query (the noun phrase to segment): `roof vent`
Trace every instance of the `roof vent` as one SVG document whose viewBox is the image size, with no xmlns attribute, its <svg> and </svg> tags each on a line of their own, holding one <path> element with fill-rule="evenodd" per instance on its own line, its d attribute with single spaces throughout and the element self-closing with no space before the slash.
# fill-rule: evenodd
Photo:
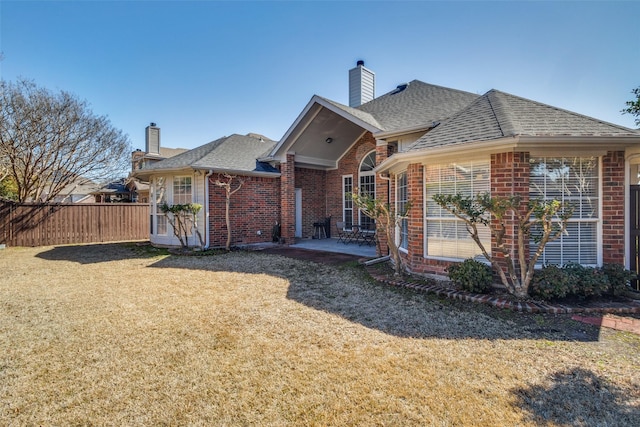
<svg viewBox="0 0 640 427">
<path fill-rule="evenodd" d="M 398 85 L 395 91 L 393 91 L 393 94 L 399 93 L 403 91 L 408 87 L 409 83 L 406 83 Z"/>
</svg>

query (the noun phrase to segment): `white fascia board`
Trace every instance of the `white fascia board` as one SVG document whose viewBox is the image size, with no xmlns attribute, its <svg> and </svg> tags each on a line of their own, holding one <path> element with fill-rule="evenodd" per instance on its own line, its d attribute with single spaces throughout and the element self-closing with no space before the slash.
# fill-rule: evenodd
<svg viewBox="0 0 640 427">
<path fill-rule="evenodd" d="M 286 159 L 286 154 L 295 141 L 299 136 L 308 126 L 321 110 L 321 108 L 317 108 L 312 112 L 312 108 L 317 104 L 316 100 L 320 98 L 316 95 L 314 95 L 281 139 L 276 145 L 265 159 L 283 161 Z M 306 122 L 301 129 L 297 130 L 298 126 L 302 124 L 305 119 L 306 118 Z M 311 116 L 307 118 L 305 117 L 311 112 Z"/>
<path fill-rule="evenodd" d="M 317 95 L 314 95 L 294 122 L 289 128 L 285 134 L 268 155 L 263 159 L 267 161 L 277 160 L 284 161 L 286 154 L 291 148 L 297 139 L 304 131 L 319 113 L 322 109 L 314 106 L 326 108 L 360 127 L 373 133 L 381 131 L 378 128 L 339 108 Z M 299 128 L 300 124 L 303 127 Z"/>
<path fill-rule="evenodd" d="M 322 98 L 317 97 L 317 102 L 322 106 L 357 125 L 358 126 L 374 134 L 382 130 L 371 124 L 366 122 L 342 109 L 327 101 Z"/>
<path fill-rule="evenodd" d="M 396 130 L 392 131 L 382 131 L 372 134 L 377 139 L 388 139 L 403 136 L 407 134 L 411 134 L 424 131 L 425 132 L 435 127 L 434 124 L 424 125 L 415 126 L 403 129 Z"/>
<path fill-rule="evenodd" d="M 584 154 L 601 156 L 607 153 L 606 152 L 640 144 L 640 138 L 635 136 L 616 136 L 604 137 L 576 136 L 512 136 L 488 141 L 473 141 L 457 144 L 453 144 L 394 154 L 379 165 L 374 169 L 376 173 L 388 172 L 397 169 L 399 163 L 427 163 L 458 156 L 463 152 L 465 156 L 497 153 L 507 150 L 518 149 L 522 151 L 537 153 L 558 153 L 575 151 Z"/>
<path fill-rule="evenodd" d="M 140 170 L 134 171 L 131 175 L 138 178 L 149 178 L 155 175 L 171 175 L 182 174 L 186 172 L 189 173 L 193 171 L 193 168 L 181 168 L 163 169 L 159 169 Z"/>
<path fill-rule="evenodd" d="M 517 145 L 517 138 L 508 137 L 495 140 L 478 142 L 476 141 L 458 144 L 453 144 L 394 154 L 379 165 L 373 170 L 377 173 L 383 173 L 397 169 L 398 164 L 403 163 L 423 163 L 436 161 L 442 159 L 456 156 L 459 158 L 460 152 L 464 152 L 467 158 L 472 151 L 472 155 L 486 154 L 500 152 L 506 149 L 514 149 Z"/>
<path fill-rule="evenodd" d="M 323 159 L 319 158 L 303 156 L 296 155 L 295 160 L 296 164 L 303 164 L 314 165 L 317 167 L 325 167 L 333 169 L 337 168 L 337 162 L 332 160 Z"/>
<path fill-rule="evenodd" d="M 205 171 L 214 174 L 226 174 L 244 176 L 250 176 L 272 178 L 277 178 L 281 176 L 281 173 L 277 172 L 269 172 L 251 171 L 230 169 L 216 168 L 212 169 L 203 167 L 194 169 L 195 170 Z"/>
</svg>

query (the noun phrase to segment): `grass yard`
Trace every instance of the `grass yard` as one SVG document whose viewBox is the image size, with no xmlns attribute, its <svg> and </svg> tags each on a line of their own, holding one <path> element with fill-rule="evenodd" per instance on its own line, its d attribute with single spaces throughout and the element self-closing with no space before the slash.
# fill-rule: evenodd
<svg viewBox="0 0 640 427">
<path fill-rule="evenodd" d="M 125 425 L 354 425 L 514 426 L 537 425 L 632 426 L 640 421 L 640 337 L 572 322 L 568 317 L 518 314 L 440 299 L 374 283 L 358 265 L 327 266 L 270 254 L 240 252 L 204 257 L 179 257 L 125 244 L 0 249 L 0 426 Z"/>
</svg>

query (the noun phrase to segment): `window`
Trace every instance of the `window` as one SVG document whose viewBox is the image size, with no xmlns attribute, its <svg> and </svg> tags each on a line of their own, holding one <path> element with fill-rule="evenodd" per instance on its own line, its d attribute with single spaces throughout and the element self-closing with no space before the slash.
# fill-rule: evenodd
<svg viewBox="0 0 640 427">
<path fill-rule="evenodd" d="M 435 194 L 461 194 L 467 196 L 471 196 L 490 191 L 490 163 L 488 159 L 483 161 L 475 161 L 456 163 L 429 165 L 425 168 L 426 193 L 425 226 L 425 250 L 427 256 L 463 259 L 481 256 L 481 252 L 476 243 L 472 240 L 464 222 L 438 205 L 431 197 Z M 479 226 L 479 232 L 481 241 L 490 254 L 491 248 L 491 236 L 489 228 Z"/>
<path fill-rule="evenodd" d="M 192 201 L 192 181 L 191 177 L 174 177 L 173 182 L 173 205 L 182 204 L 190 204 Z"/>
<path fill-rule="evenodd" d="M 408 202 L 407 172 L 404 172 L 397 175 L 396 182 L 396 212 L 400 214 L 403 213 Z M 406 218 L 401 220 L 399 231 L 398 247 L 407 250 L 408 248 L 408 219 Z"/>
<path fill-rule="evenodd" d="M 540 265 L 548 264 L 563 265 L 569 262 L 573 262 L 588 265 L 598 265 L 598 232 L 600 199 L 599 198 L 599 159 L 595 157 L 543 158 L 530 158 L 530 185 L 529 196 L 531 200 L 535 199 L 550 200 L 556 199 L 566 203 L 573 207 L 573 214 L 568 223 L 567 232 L 558 239 L 547 244 L 539 261 Z M 530 245 L 531 249 L 538 248 L 532 238 Z"/>
<path fill-rule="evenodd" d="M 353 201 L 350 194 L 352 193 L 353 189 L 353 177 L 350 175 L 346 176 L 343 176 L 343 219 L 345 223 L 345 227 L 351 228 L 353 221 Z"/>
<path fill-rule="evenodd" d="M 155 183 L 152 189 L 152 200 L 155 206 L 154 212 L 155 214 L 155 235 L 167 235 L 167 220 L 165 214 L 162 212 L 161 207 L 166 201 L 165 177 L 159 177 L 155 179 Z M 154 223 L 152 220 L 152 228 Z"/>
<path fill-rule="evenodd" d="M 363 195 L 367 195 L 372 198 L 376 197 L 375 188 L 375 175 L 373 171 L 376 164 L 376 155 L 375 151 L 372 151 L 362 160 L 359 171 L 359 192 Z M 374 223 L 373 219 L 369 218 L 363 213 L 359 211 L 359 225 L 363 228 L 372 228 Z"/>
</svg>

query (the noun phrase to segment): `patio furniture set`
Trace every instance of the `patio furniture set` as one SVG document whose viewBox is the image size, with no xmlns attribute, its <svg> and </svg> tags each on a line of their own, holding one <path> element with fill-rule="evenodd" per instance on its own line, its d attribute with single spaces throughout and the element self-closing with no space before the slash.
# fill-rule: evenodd
<svg viewBox="0 0 640 427">
<path fill-rule="evenodd" d="M 369 246 L 376 244 L 376 231 L 374 223 L 360 225 L 354 224 L 347 224 L 344 222 L 338 221 L 336 225 L 338 236 L 338 243 L 342 242 L 343 244 L 356 243 L 360 245 L 360 246 L 365 244 Z"/>
</svg>

